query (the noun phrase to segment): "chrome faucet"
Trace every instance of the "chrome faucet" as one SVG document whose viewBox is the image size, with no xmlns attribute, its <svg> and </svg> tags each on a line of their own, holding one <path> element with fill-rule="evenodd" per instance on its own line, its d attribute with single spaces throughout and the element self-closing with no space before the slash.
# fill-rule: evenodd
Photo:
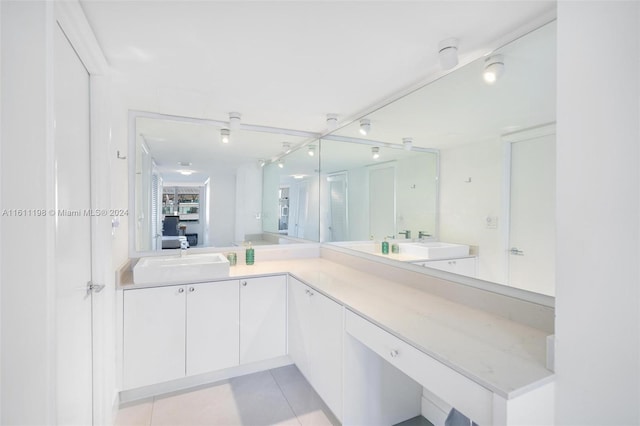
<svg viewBox="0 0 640 426">
<path fill-rule="evenodd" d="M 405 237 L 405 239 L 411 239 L 411 232 L 410 230 L 406 230 L 398 233 L 400 235 L 404 235 Z"/>
<path fill-rule="evenodd" d="M 418 239 L 419 237 L 419 239 L 423 239 L 425 237 L 431 237 L 431 234 L 426 233 L 428 232 L 423 231 L 419 231 Z"/>
</svg>

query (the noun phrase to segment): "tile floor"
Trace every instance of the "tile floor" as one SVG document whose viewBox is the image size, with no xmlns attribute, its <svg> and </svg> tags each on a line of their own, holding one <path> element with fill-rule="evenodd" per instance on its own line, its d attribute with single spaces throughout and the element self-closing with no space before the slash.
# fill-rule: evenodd
<svg viewBox="0 0 640 426">
<path fill-rule="evenodd" d="M 213 425 L 218 426 L 253 425 L 308 425 L 319 426 L 340 424 L 325 404 L 294 365 L 275 369 L 226 380 L 192 390 L 169 394 L 125 405 L 119 410 L 116 420 L 116 426 L 161 426 Z"/>
</svg>

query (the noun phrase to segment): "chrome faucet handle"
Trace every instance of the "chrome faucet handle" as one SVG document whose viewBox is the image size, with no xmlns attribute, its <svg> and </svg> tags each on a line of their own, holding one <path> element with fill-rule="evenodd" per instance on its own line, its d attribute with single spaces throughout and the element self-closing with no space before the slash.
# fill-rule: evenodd
<svg viewBox="0 0 640 426">
<path fill-rule="evenodd" d="M 421 239 L 424 237 L 431 237 L 431 234 L 428 233 L 424 231 L 419 231 L 419 233 L 418 238 Z"/>
<path fill-rule="evenodd" d="M 398 233 L 398 234 L 406 236 L 405 237 L 405 239 L 411 239 L 411 232 L 410 230 L 406 230 Z"/>
</svg>

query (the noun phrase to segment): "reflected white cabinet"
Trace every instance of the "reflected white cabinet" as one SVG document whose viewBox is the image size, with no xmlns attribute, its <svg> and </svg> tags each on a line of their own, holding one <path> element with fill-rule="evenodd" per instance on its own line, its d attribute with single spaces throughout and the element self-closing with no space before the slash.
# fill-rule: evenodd
<svg viewBox="0 0 640 426">
<path fill-rule="evenodd" d="M 239 364 L 239 335 L 238 331 L 239 311 L 239 288 L 237 280 L 198 284 L 191 284 L 186 286 L 187 301 L 186 314 L 186 376 L 193 375 L 235 366 Z"/>
<path fill-rule="evenodd" d="M 440 260 L 417 262 L 415 264 L 458 274 L 472 277 L 476 277 L 476 268 L 477 262 L 476 257 L 468 257 L 466 258 L 459 258 Z"/>
<path fill-rule="evenodd" d="M 254 278 L 241 280 L 240 291 L 240 364 L 264 360 L 286 355 L 286 297 L 287 279 L 285 275 Z"/>
<path fill-rule="evenodd" d="M 131 389 L 234 366 L 239 364 L 239 335 L 238 330 L 239 308 L 239 280 L 126 290 L 124 294 L 124 337 L 123 347 L 124 389 Z"/>
<path fill-rule="evenodd" d="M 342 362 L 343 330 L 343 307 L 339 304 L 294 278 L 289 277 L 289 297 L 288 301 L 289 311 L 288 323 L 289 333 L 289 355 L 316 391 L 339 420 L 342 418 Z"/>
<path fill-rule="evenodd" d="M 185 375 L 185 341 L 186 337 L 185 322 L 186 295 L 185 286 L 171 286 L 130 290 L 124 291 L 124 341 L 123 345 L 124 389 L 130 389 L 180 378 Z"/>
</svg>

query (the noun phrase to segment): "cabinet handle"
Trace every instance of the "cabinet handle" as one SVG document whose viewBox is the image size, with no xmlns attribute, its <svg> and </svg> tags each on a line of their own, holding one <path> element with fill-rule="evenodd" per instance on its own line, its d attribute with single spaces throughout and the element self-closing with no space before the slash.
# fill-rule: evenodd
<svg viewBox="0 0 640 426">
<path fill-rule="evenodd" d="M 390 356 L 393 358 L 397 357 L 399 355 L 399 351 L 396 349 L 394 349 L 390 351 Z"/>
<path fill-rule="evenodd" d="M 185 292 L 184 291 L 184 288 L 179 288 L 178 292 L 181 293 Z"/>
<path fill-rule="evenodd" d="M 189 290 L 189 292 L 194 292 L 195 290 L 195 288 L 194 287 L 190 287 Z"/>
<path fill-rule="evenodd" d="M 247 282 L 245 281 L 244 281 L 241 283 L 243 284 L 241 285 L 246 287 L 247 286 Z"/>
</svg>

